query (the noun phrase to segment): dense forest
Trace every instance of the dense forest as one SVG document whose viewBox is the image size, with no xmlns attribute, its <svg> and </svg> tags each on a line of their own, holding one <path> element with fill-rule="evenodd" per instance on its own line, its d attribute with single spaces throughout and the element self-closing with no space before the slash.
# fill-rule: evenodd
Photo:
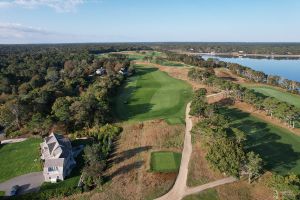
<svg viewBox="0 0 300 200">
<path fill-rule="evenodd" d="M 190 43 L 186 42 L 178 43 L 151 43 L 150 46 L 156 49 L 165 50 L 175 50 L 188 51 L 202 53 L 214 52 L 217 53 L 229 53 L 242 51 L 247 54 L 267 54 L 290 55 L 300 55 L 300 43 L 234 43 L 218 42 L 220 43 L 214 42 L 194 42 Z"/>
<path fill-rule="evenodd" d="M 66 132 L 79 130 L 85 127 L 91 127 L 111 121 L 110 108 L 110 99 L 116 88 L 124 80 L 124 75 L 117 72 L 122 69 L 134 71 L 130 61 L 126 56 L 118 54 L 114 54 L 104 57 L 97 55 L 98 53 L 113 52 L 124 50 L 136 50 L 145 49 L 146 47 L 134 45 L 118 45 L 114 46 L 108 45 L 25 45 L 1 46 L 0 49 L 1 54 L 0 59 L 0 75 L 1 79 L 0 90 L 0 124 L 7 135 L 12 137 L 24 134 L 48 134 L 54 125 L 63 127 Z M 106 74 L 101 77 L 94 72 L 101 67 L 105 69 Z"/>
</svg>

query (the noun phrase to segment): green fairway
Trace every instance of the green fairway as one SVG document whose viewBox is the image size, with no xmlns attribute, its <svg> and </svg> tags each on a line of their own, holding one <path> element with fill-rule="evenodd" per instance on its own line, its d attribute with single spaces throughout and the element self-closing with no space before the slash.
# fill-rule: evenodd
<svg viewBox="0 0 300 200">
<path fill-rule="evenodd" d="M 300 96 L 298 95 L 297 95 L 282 91 L 281 90 L 271 86 L 267 86 L 249 85 L 245 84 L 244 86 L 251 89 L 255 90 L 257 92 L 264 94 L 264 95 L 276 98 L 281 101 L 284 101 L 290 104 L 294 105 L 299 108 L 300 108 Z"/>
<path fill-rule="evenodd" d="M 144 60 L 142 59 L 146 56 L 154 56 L 152 57 L 162 56 L 162 53 L 160 52 L 154 51 L 150 51 L 143 54 L 141 53 L 136 53 L 128 54 L 129 59 L 132 60 Z"/>
<path fill-rule="evenodd" d="M 176 172 L 179 170 L 181 159 L 181 153 L 171 152 L 152 152 L 151 155 L 151 160 L 150 167 L 151 171 L 156 172 L 167 172 L 165 173 L 172 172 Z"/>
<path fill-rule="evenodd" d="M 183 81 L 172 78 L 164 72 L 162 72 L 155 68 L 149 68 L 141 66 L 138 66 L 136 75 L 127 79 L 126 83 L 120 88 L 117 96 L 115 99 L 113 108 L 117 118 L 122 120 L 135 121 L 135 122 L 153 119 L 164 119 L 171 124 L 175 124 L 184 123 L 185 108 L 187 103 L 191 98 L 192 94 L 192 89 L 190 85 Z"/>
<path fill-rule="evenodd" d="M 1 145 L 0 148 L 0 182 L 3 182 L 17 176 L 32 172 L 37 172 L 42 170 L 40 160 L 39 144 L 42 142 L 41 139 L 35 139 L 31 138 L 23 142 Z"/>
<path fill-rule="evenodd" d="M 245 142 L 245 148 L 250 151 L 253 151 L 259 154 L 263 159 L 265 163 L 265 169 L 277 172 L 281 174 L 286 174 L 290 172 L 293 172 L 300 175 L 300 137 L 294 134 L 287 130 L 268 123 L 251 115 L 240 110 L 235 108 L 224 108 L 220 111 L 230 118 L 231 126 L 238 128 L 244 131 L 247 135 L 247 139 Z"/>
</svg>

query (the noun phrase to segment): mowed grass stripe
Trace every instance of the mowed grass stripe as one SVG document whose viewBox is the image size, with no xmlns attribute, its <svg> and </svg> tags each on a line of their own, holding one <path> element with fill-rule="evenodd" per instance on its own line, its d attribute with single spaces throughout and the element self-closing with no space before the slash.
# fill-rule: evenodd
<svg viewBox="0 0 300 200">
<path fill-rule="evenodd" d="M 245 84 L 244 86 L 255 91 L 263 94 L 267 96 L 273 97 L 281 101 L 283 101 L 293 105 L 299 108 L 300 108 L 300 96 L 298 95 L 292 94 L 281 90 L 271 86 L 267 86 L 251 85 Z"/>
<path fill-rule="evenodd" d="M 135 76 L 129 78 L 125 84 L 120 88 L 114 102 L 114 112 L 118 119 L 130 121 L 141 121 L 153 119 L 165 119 L 168 123 L 173 124 L 184 123 L 185 106 L 192 96 L 192 89 L 190 85 L 183 81 L 172 78 L 164 72 L 162 72 L 155 68 L 141 66 L 137 66 L 137 72 Z"/>
<path fill-rule="evenodd" d="M 231 120 L 231 126 L 238 128 L 244 131 L 247 135 L 247 139 L 244 144 L 245 148 L 249 151 L 253 151 L 259 154 L 263 159 L 265 163 L 265 169 L 283 174 L 286 174 L 290 172 L 293 172 L 300 175 L 300 137 L 294 134 L 287 130 L 269 123 L 263 120 L 257 118 L 236 108 L 222 108 L 221 111 L 224 115 L 228 116 Z"/>
</svg>

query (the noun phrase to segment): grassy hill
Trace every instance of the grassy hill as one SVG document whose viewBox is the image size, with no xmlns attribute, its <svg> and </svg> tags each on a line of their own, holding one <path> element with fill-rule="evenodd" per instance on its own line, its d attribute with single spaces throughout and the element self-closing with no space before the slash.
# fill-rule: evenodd
<svg viewBox="0 0 300 200">
<path fill-rule="evenodd" d="M 265 169 L 277 172 L 281 174 L 286 174 L 290 172 L 293 172 L 300 175 L 300 137 L 292 133 L 285 129 L 276 126 L 266 122 L 240 110 L 235 108 L 224 108 L 220 111 L 230 118 L 231 126 L 238 128 L 242 130 L 247 134 L 247 138 L 245 146 L 249 151 L 253 151 L 259 154 L 263 159 L 265 163 Z"/>
<path fill-rule="evenodd" d="M 155 68 L 150 68 L 142 66 L 137 66 L 137 72 L 135 76 L 129 78 L 125 84 L 119 89 L 119 93 L 114 102 L 114 112 L 119 119 L 131 121 L 141 121 L 153 119 L 164 119 L 171 124 L 175 124 L 184 123 L 184 117 L 186 104 L 190 99 L 192 94 L 192 90 L 191 86 L 183 81 L 172 78 L 164 72 L 162 72 Z"/>
</svg>

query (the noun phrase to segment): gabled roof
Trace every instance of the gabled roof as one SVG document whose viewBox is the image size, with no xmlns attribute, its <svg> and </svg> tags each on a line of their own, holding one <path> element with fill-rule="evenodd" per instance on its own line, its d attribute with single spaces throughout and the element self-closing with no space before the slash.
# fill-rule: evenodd
<svg viewBox="0 0 300 200">
<path fill-rule="evenodd" d="M 45 138 L 45 144 L 48 146 L 49 154 L 54 157 L 65 158 L 66 158 L 70 155 L 72 148 L 71 144 L 69 140 L 70 139 L 65 138 L 61 135 L 55 134 L 56 133 L 51 133 L 50 136 Z"/>
<path fill-rule="evenodd" d="M 51 167 L 55 166 L 59 167 L 63 167 L 65 159 L 63 158 L 59 158 L 55 159 L 46 159 L 45 162 L 44 167 Z"/>
<path fill-rule="evenodd" d="M 48 148 L 51 155 L 56 144 L 55 142 L 51 142 L 53 143 L 48 143 Z"/>
</svg>

